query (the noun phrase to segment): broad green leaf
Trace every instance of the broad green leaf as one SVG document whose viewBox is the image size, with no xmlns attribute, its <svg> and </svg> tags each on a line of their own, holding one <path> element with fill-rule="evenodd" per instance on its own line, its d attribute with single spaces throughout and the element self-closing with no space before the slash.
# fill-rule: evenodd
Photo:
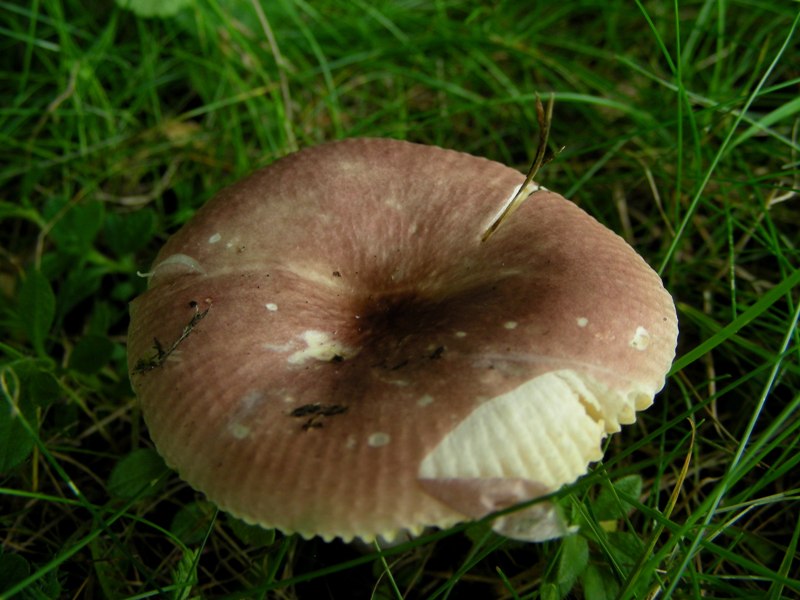
<svg viewBox="0 0 800 600">
<path fill-rule="evenodd" d="M 23 423 L 22 418 L 26 420 L 30 427 L 36 430 L 38 426 L 34 409 L 25 403 L 17 401 L 20 393 L 16 392 L 17 398 L 0 397 L 0 473 L 5 473 L 25 460 L 33 449 L 34 441 Z"/>
<path fill-rule="evenodd" d="M 110 296 L 112 299 L 126 302 L 145 291 L 147 284 L 147 277 L 137 277 L 127 281 L 121 281 L 116 284 L 111 291 Z"/>
<path fill-rule="evenodd" d="M 61 395 L 61 389 L 58 383 L 50 372 L 38 370 L 21 377 L 24 397 L 30 402 L 31 406 L 45 408 L 51 405 Z"/>
<path fill-rule="evenodd" d="M 14 370 L 7 367 L 0 372 L 4 385 L 0 400 L 0 474 L 8 472 L 28 458 L 35 444 L 35 439 L 30 432 L 38 433 L 39 425 L 37 409 L 49 406 L 59 395 L 60 389 L 57 382 L 49 372 L 41 370 L 37 363 L 42 361 L 29 360 L 17 363 Z"/>
<path fill-rule="evenodd" d="M 214 508 L 209 502 L 197 501 L 188 504 L 180 508 L 174 516 L 170 526 L 170 531 L 180 540 L 186 545 L 190 545 L 199 543 L 204 539 L 213 516 L 214 512 Z"/>
<path fill-rule="evenodd" d="M 249 546 L 254 548 L 267 546 L 273 543 L 275 539 L 275 530 L 263 528 L 257 525 L 250 525 L 234 517 L 228 516 L 228 523 L 236 536 L 243 542 Z"/>
<path fill-rule="evenodd" d="M 0 553 L 0 598 L 6 598 L 3 592 L 24 580 L 30 575 L 30 565 L 26 558 L 18 554 L 10 553 Z M 42 598 L 47 599 L 62 597 L 62 592 L 58 570 L 54 568 L 32 584 L 27 586 L 22 594 L 13 596 L 13 598 L 28 599 Z"/>
<path fill-rule="evenodd" d="M 100 300 L 96 300 L 93 306 L 89 321 L 87 333 L 105 336 L 105 334 L 119 317 L 120 313 L 119 308 L 113 307 L 110 302 Z"/>
<path fill-rule="evenodd" d="M 5 591 L 13 585 L 25 579 L 30 573 L 30 566 L 27 560 L 23 557 L 17 554 L 11 553 L 2 553 L 0 556 L 0 592 Z"/>
<path fill-rule="evenodd" d="M 96 294 L 100 287 L 103 275 L 107 272 L 104 268 L 94 267 L 89 267 L 85 268 L 78 268 L 71 270 L 61 284 L 59 290 L 59 309 L 58 316 L 59 320 L 64 319 L 67 313 L 82 301 L 91 296 Z"/>
<path fill-rule="evenodd" d="M 138 16 L 147 18 L 154 17 L 164 18 L 175 16 L 183 9 L 190 6 L 193 0 L 116 0 L 116 4 L 121 7 L 130 10 Z"/>
<path fill-rule="evenodd" d="M 107 245 L 117 256 L 121 256 L 139 251 L 149 242 L 154 233 L 156 226 L 156 217 L 152 209 L 144 208 L 138 211 L 124 214 L 116 213 L 111 213 L 107 215 L 104 226 L 104 235 Z"/>
<path fill-rule="evenodd" d="M 40 589 L 43 598 L 62 598 L 62 587 L 59 578 L 59 573 L 57 569 L 53 569 L 45 574 L 37 583 Z"/>
<path fill-rule="evenodd" d="M 558 567 L 557 576 L 559 589 L 562 597 L 566 595 L 572 588 L 586 568 L 589 557 L 589 551 L 587 539 L 579 535 L 572 535 L 563 539 Z"/>
<path fill-rule="evenodd" d="M 613 489 L 608 486 L 604 486 L 600 492 L 597 499 L 592 505 L 593 512 L 597 519 L 601 521 L 616 520 L 624 517 L 632 508 L 630 504 L 626 503 L 621 499 L 620 494 L 634 498 L 640 498 L 642 490 L 642 478 L 638 475 L 630 475 L 617 480 L 613 484 Z"/>
<path fill-rule="evenodd" d="M 558 590 L 558 586 L 550 583 L 546 583 L 541 586 L 539 591 L 541 600 L 560 600 L 561 597 Z"/>
<path fill-rule="evenodd" d="M 65 403 L 58 403 L 52 406 L 48 412 L 48 422 L 52 423 L 54 429 L 66 437 L 77 435 L 77 430 L 81 416 L 77 402 L 69 402 Z"/>
<path fill-rule="evenodd" d="M 42 273 L 37 270 L 30 270 L 21 286 L 18 299 L 19 305 L 18 313 L 22 326 L 27 333 L 36 351 L 40 356 L 45 355 L 44 343 L 53 321 L 56 306 L 54 294 L 49 282 Z"/>
<path fill-rule="evenodd" d="M 132 452 L 120 461 L 113 469 L 108 484 L 109 491 L 112 495 L 126 499 L 153 494 L 164 482 L 163 476 L 169 471 L 162 459 L 153 449 L 140 449 Z"/>
<path fill-rule="evenodd" d="M 634 567 L 640 558 L 644 550 L 644 546 L 642 540 L 636 533 L 616 531 L 617 532 L 609 532 L 606 537 L 607 543 L 606 549 L 613 556 L 615 564 L 626 572 Z"/>
<path fill-rule="evenodd" d="M 90 375 L 95 373 L 108 363 L 110 359 L 115 345 L 105 336 L 90 334 L 81 339 L 75 346 L 69 358 L 69 367 L 84 374 Z"/>
<path fill-rule="evenodd" d="M 581 577 L 585 600 L 614 600 L 617 596 L 619 592 L 619 584 L 610 569 L 610 567 L 590 564 Z"/>
<path fill-rule="evenodd" d="M 102 596 L 106 598 L 125 598 L 125 573 L 130 563 L 130 554 L 123 549 L 120 544 L 110 542 L 102 537 L 96 537 L 88 544 L 92 557 L 92 565 L 95 577 L 103 593 Z"/>
<path fill-rule="evenodd" d="M 38 359 L 32 358 L 15 362 L 13 372 L 19 380 L 19 404 L 36 408 L 46 408 L 61 396 L 61 387 L 49 369 L 49 364 Z"/>
<path fill-rule="evenodd" d="M 103 223 L 104 207 L 100 202 L 89 202 L 82 204 L 78 204 L 68 207 L 54 224 L 50 234 L 60 251 L 73 255 L 82 256 L 88 252 Z"/>
</svg>

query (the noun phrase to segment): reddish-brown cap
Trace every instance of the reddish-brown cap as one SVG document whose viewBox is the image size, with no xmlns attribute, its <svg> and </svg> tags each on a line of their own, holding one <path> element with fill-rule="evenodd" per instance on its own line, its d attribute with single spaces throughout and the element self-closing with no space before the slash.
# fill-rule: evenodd
<svg viewBox="0 0 800 600">
<path fill-rule="evenodd" d="M 483 244 L 480 237 L 524 179 L 519 172 L 492 161 L 444 149 L 385 139 L 355 139 L 322 145 L 290 155 L 220 193 L 166 243 L 154 263 L 148 290 L 132 303 L 129 348 L 131 378 L 156 448 L 184 479 L 224 509 L 248 521 L 307 536 L 368 538 L 430 526 L 449 526 L 555 490 L 583 474 L 590 462 L 601 458 L 601 440 L 651 404 L 673 359 L 677 333 L 674 305 L 658 277 L 624 241 L 560 195 L 541 189 Z M 541 539 L 558 533 L 551 513 L 543 506 L 498 524 L 500 532 L 524 539 Z"/>
</svg>

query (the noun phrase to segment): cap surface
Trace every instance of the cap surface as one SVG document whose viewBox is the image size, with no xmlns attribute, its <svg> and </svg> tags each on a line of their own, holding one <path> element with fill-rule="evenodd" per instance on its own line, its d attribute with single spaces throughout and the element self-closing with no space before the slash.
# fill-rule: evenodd
<svg viewBox="0 0 800 600">
<path fill-rule="evenodd" d="M 601 440 L 651 404 L 674 357 L 677 329 L 674 304 L 655 273 L 622 239 L 557 193 L 538 191 L 484 244 L 479 238 L 524 178 L 519 172 L 492 161 L 444 149 L 385 139 L 355 139 L 321 145 L 286 157 L 220 193 L 168 241 L 155 260 L 148 290 L 132 303 L 128 350 L 131 379 L 158 451 L 185 480 L 225 510 L 248 521 L 307 536 L 368 538 L 431 525 L 448 526 L 555 490 L 585 473 L 588 463 L 601 457 Z M 502 529 L 517 538 L 538 539 L 551 535 L 544 507 Z"/>
</svg>

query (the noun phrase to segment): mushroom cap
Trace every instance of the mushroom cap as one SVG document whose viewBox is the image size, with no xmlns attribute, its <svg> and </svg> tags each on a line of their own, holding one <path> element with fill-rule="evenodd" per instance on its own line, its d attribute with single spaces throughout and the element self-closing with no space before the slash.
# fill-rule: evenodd
<svg viewBox="0 0 800 600">
<path fill-rule="evenodd" d="M 601 441 L 651 404 L 674 357 L 678 329 L 674 305 L 656 273 L 623 240 L 561 195 L 541 189 L 483 244 L 480 236 L 525 179 L 521 173 L 495 162 L 454 151 L 388 139 L 353 139 L 320 145 L 288 156 L 219 193 L 167 242 L 154 261 L 148 290 L 132 303 L 128 344 L 131 379 L 156 448 L 181 477 L 225 510 L 249 522 L 324 539 L 385 536 L 429 526 L 445 527 L 554 491 L 583 474 L 602 454 Z M 541 511 L 502 530 L 523 539 L 541 539 L 558 533 L 536 531 L 536 522 L 550 518 Z"/>
</svg>

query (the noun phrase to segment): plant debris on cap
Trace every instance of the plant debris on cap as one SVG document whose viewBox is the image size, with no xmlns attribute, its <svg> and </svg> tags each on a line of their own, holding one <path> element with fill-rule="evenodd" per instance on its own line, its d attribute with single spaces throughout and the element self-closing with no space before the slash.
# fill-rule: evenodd
<svg viewBox="0 0 800 600">
<path fill-rule="evenodd" d="M 290 155 L 218 194 L 166 243 L 153 264 L 148 290 L 132 303 L 128 350 L 131 379 L 156 448 L 183 479 L 228 512 L 247 521 L 309 537 L 372 538 L 473 519 L 552 492 L 582 475 L 602 455 L 601 442 L 651 404 L 674 357 L 678 329 L 673 301 L 654 271 L 620 238 L 562 196 L 541 188 L 484 243 L 480 238 L 525 179 L 522 174 L 499 163 L 453 151 L 388 139 L 353 139 L 318 146 Z M 521 539 L 545 539 L 564 532 L 550 506 L 538 504 L 494 521 L 499 532 Z"/>
</svg>

